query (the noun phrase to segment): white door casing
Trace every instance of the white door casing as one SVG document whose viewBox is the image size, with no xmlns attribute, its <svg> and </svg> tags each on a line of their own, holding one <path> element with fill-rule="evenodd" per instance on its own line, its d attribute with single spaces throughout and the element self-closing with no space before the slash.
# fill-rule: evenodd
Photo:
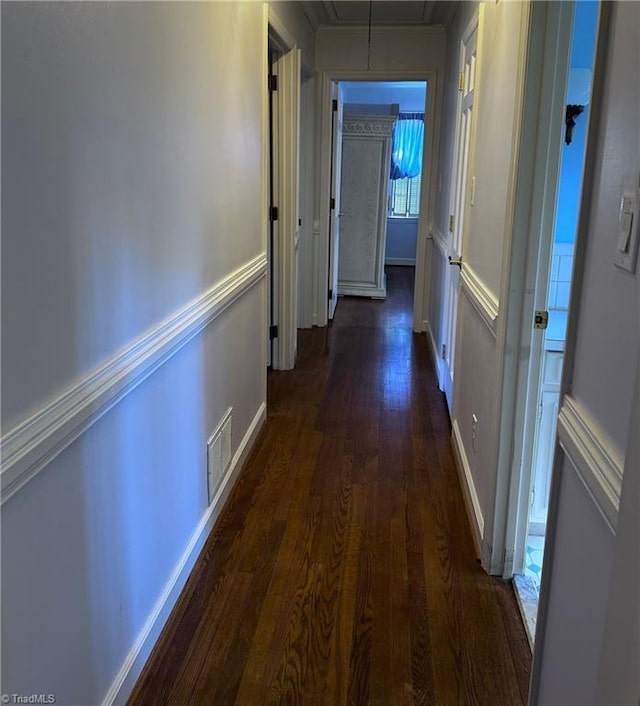
<svg viewBox="0 0 640 706">
<path fill-rule="evenodd" d="M 499 369 L 501 373 L 497 476 L 494 511 L 483 546 L 483 563 L 488 572 L 508 578 L 523 570 L 531 489 L 531 476 L 545 331 L 533 329 L 535 309 L 546 308 L 549 269 L 551 254 L 565 106 L 565 97 L 573 19 L 573 3 L 551 3 L 545 7 L 533 2 L 526 17 L 527 33 L 522 103 L 516 130 L 518 158 L 514 176 L 514 194 L 509 236 L 505 242 L 503 257 L 509 252 L 509 267 L 502 279 L 500 301 L 505 314 L 498 327 Z"/>
<path fill-rule="evenodd" d="M 301 75 L 301 51 L 295 47 L 278 58 L 273 66 L 273 73 L 277 78 L 277 89 L 274 94 L 273 127 L 274 202 L 278 210 L 277 219 L 274 223 L 273 262 L 273 324 L 277 326 L 277 336 L 273 339 L 272 354 L 272 367 L 280 371 L 294 368 L 297 345 L 297 295 L 299 216 L 300 91 Z"/>
<path fill-rule="evenodd" d="M 460 47 L 460 89 L 458 103 L 458 120 L 454 150 L 454 175 L 450 199 L 450 214 L 448 255 L 450 262 L 462 263 L 465 210 L 468 203 L 468 171 L 473 119 L 473 109 L 476 79 L 478 19 L 476 14 L 463 34 Z M 443 385 L 450 414 L 453 419 L 453 389 L 457 324 L 461 266 L 453 264 L 447 271 L 446 284 L 445 322 L 443 360 Z"/>
<path fill-rule="evenodd" d="M 343 104 L 339 97 L 338 84 L 333 84 L 335 91 L 332 108 L 331 186 L 329 210 L 329 252 L 328 319 L 333 320 L 338 298 L 338 259 L 340 236 L 341 197 L 342 145 L 343 119 Z"/>
</svg>

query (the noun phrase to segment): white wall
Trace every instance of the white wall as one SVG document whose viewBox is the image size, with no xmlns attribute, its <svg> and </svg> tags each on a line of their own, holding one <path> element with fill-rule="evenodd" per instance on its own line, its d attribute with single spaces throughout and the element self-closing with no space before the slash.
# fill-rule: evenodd
<svg viewBox="0 0 640 706">
<path fill-rule="evenodd" d="M 371 81 L 359 81 L 357 82 L 343 82 L 344 99 L 347 103 L 356 104 L 380 104 L 385 105 L 398 104 L 400 112 L 424 112 L 426 97 L 426 82 L 393 82 Z"/>
<path fill-rule="evenodd" d="M 472 162 L 469 169 L 469 177 L 476 176 L 475 205 L 467 210 L 468 231 L 465 231 L 463 256 L 492 295 L 498 299 L 504 264 L 501 255 L 508 228 L 507 213 L 511 197 L 511 171 L 514 159 L 513 143 L 516 118 L 518 76 L 524 66 L 520 54 L 522 17 L 527 11 L 526 3 L 483 3 L 479 30 L 478 63 L 478 89 L 474 100 L 475 134 Z"/>
<path fill-rule="evenodd" d="M 266 327 L 263 265 L 245 291 L 233 273 L 264 252 L 263 125 L 266 67 L 266 35 L 263 5 L 252 3 L 41 3 L 2 5 L 3 171 L 2 345 L 3 479 L 16 468 L 3 443 L 9 438 L 18 461 L 25 458 L 21 440 L 30 438 L 51 452 L 40 471 L 4 502 L 2 516 L 2 691 L 12 693 L 54 693 L 58 704 L 98 704 L 108 693 L 122 702 L 140 669 L 215 517 L 207 512 L 206 439 L 225 410 L 233 406 L 233 452 L 239 451 L 253 423 L 259 424 L 265 398 L 265 346 L 255 344 Z M 96 409 L 77 382 L 95 382 L 94 369 L 109 360 L 137 374 L 143 367 L 149 376 L 117 403 L 118 380 L 112 368 L 106 369 L 98 395 L 103 415 L 86 429 L 84 423 Z M 17 435 L 14 428 L 32 413 L 45 411 L 42 422 L 60 421 L 58 408 L 47 405 L 65 392 L 78 404 L 62 421 L 69 445 L 58 455 L 52 441 L 56 430 L 45 425 L 34 438 L 29 424 Z M 157 327 L 167 317 L 184 327 L 200 311 L 204 328 L 193 337 Z M 124 348 L 132 341 L 151 333 L 160 359 Z M 207 326 L 207 316 L 217 311 L 209 290 L 228 306 Z M 238 296 L 228 297 L 216 284 L 225 280 Z M 183 309 L 192 300 L 201 309 Z"/>
<path fill-rule="evenodd" d="M 640 30 L 640 6 L 635 3 L 614 4 L 611 39 L 605 53 L 604 95 L 594 99 L 594 106 L 601 106 L 592 185 L 586 190 L 582 204 L 588 209 L 580 235 L 587 249 L 577 256 L 582 274 L 570 305 L 578 310 L 575 327 L 569 338 L 573 369 L 563 407 L 573 401 L 582 412 L 581 422 L 593 448 L 602 447 L 624 474 L 620 515 L 615 533 L 606 520 L 607 507 L 599 490 L 607 469 L 598 458 L 581 455 L 569 444 L 561 422 L 560 437 L 564 447 L 558 468 L 560 477 L 553 502 L 558 505 L 548 525 L 554 548 L 545 567 L 544 610 L 540 623 L 542 630 L 536 652 L 537 704 L 637 704 L 640 693 L 638 662 L 640 655 L 638 512 L 640 466 L 638 462 L 640 311 L 640 279 L 615 267 L 614 259 L 621 192 L 637 189 L 640 172 L 638 53 L 637 37 Z M 629 424 L 635 403 L 635 427 Z"/>
<path fill-rule="evenodd" d="M 433 70 L 439 68 L 443 65 L 445 45 L 445 34 L 441 28 L 421 27 L 373 27 L 371 34 L 371 58 L 370 67 L 371 71 Z M 324 26 L 319 28 L 316 38 L 316 70 L 321 71 L 333 69 L 343 71 L 352 70 L 356 71 L 367 70 L 368 48 L 368 28 L 363 26 L 347 27 L 332 27 Z"/>
</svg>

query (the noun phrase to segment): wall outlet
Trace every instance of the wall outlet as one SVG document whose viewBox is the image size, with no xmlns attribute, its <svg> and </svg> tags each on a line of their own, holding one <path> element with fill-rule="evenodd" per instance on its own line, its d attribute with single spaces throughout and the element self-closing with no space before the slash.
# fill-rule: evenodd
<svg viewBox="0 0 640 706">
<path fill-rule="evenodd" d="M 211 504 L 221 483 L 229 469 L 231 458 L 232 407 L 230 407 L 225 413 L 208 440 L 207 445 L 207 471 L 208 493 L 208 503 Z"/>
<path fill-rule="evenodd" d="M 472 449 L 475 454 L 476 451 L 477 444 L 478 426 L 478 418 L 474 413 L 472 416 L 471 435 Z"/>
</svg>

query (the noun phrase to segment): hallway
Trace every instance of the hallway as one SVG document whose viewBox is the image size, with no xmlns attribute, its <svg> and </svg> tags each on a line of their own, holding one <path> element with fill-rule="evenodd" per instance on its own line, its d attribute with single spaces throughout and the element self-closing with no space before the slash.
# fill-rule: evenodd
<svg viewBox="0 0 640 706">
<path fill-rule="evenodd" d="M 384 302 L 352 298 L 340 299 L 332 327 L 299 331 L 297 368 L 289 373 L 269 373 L 268 420 L 252 454 L 129 701 L 130 705 L 307 703 L 312 704 L 474 704 L 492 706 L 526 704 L 531 655 L 511 586 L 485 574 L 477 562 L 451 449 L 448 414 L 431 365 L 426 337 L 411 333 L 413 268 L 387 267 L 389 298 Z"/>
</svg>

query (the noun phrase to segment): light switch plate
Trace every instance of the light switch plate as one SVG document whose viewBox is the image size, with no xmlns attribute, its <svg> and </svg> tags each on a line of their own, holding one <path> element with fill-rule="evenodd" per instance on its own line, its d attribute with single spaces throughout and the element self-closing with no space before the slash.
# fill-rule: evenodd
<svg viewBox="0 0 640 706">
<path fill-rule="evenodd" d="M 638 193 L 625 192 L 621 200 L 616 241 L 616 251 L 615 264 L 620 268 L 635 274 L 638 254 L 639 235 L 638 222 L 639 218 L 638 207 Z"/>
</svg>

